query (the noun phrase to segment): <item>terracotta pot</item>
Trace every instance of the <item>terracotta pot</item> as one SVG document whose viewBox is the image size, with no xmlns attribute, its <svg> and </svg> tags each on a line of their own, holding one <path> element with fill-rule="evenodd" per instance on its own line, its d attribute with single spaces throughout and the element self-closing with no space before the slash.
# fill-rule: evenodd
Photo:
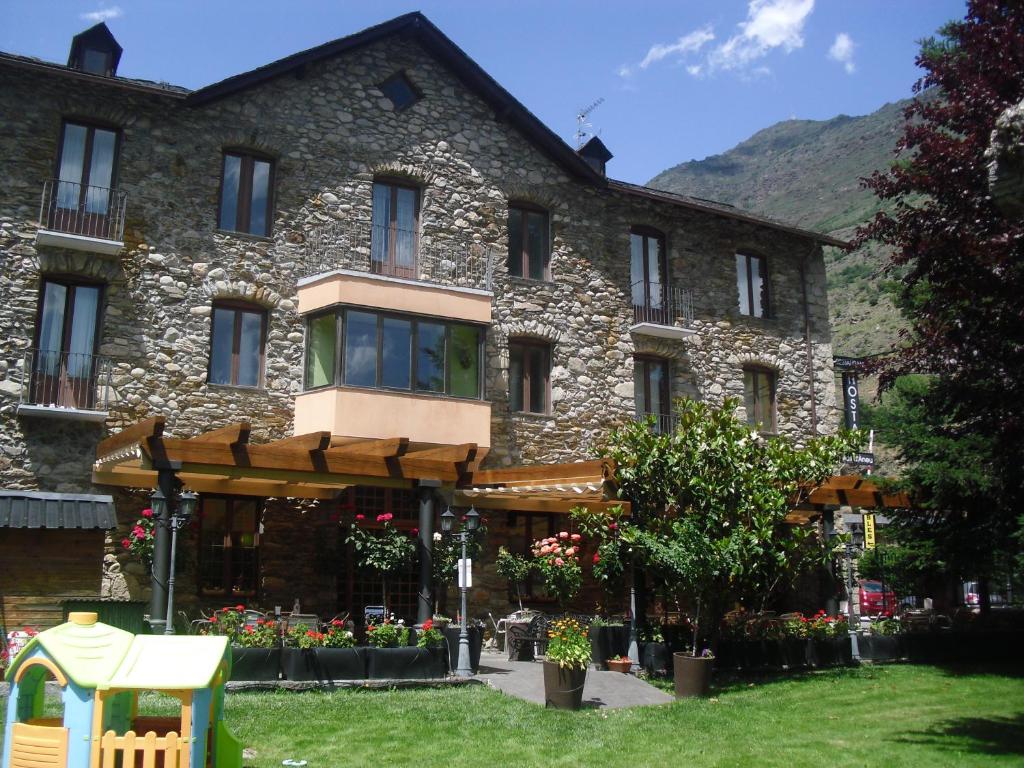
<svg viewBox="0 0 1024 768">
<path fill-rule="evenodd" d="M 675 694 L 677 698 L 694 697 L 705 697 L 709 691 L 714 659 L 710 658 L 696 657 L 682 653 L 675 653 L 673 657 Z"/>
<path fill-rule="evenodd" d="M 586 668 L 580 669 L 559 667 L 559 663 L 545 660 L 543 665 L 545 696 L 545 706 L 562 709 L 577 710 L 581 707 L 586 675 Z"/>
<path fill-rule="evenodd" d="M 605 662 L 609 671 L 619 672 L 627 675 L 630 671 L 633 663 L 631 659 L 609 659 Z"/>
</svg>

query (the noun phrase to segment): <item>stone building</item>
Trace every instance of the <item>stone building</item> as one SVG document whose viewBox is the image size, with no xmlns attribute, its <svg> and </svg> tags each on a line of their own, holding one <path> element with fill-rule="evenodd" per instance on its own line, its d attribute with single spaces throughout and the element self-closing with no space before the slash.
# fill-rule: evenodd
<svg viewBox="0 0 1024 768">
<path fill-rule="evenodd" d="M 611 154 L 597 138 L 574 152 L 420 14 L 414 13 L 194 91 L 117 75 L 121 48 L 102 24 L 75 37 L 67 66 L 0 53 L 0 157 L 5 183 L 0 202 L 0 489 L 0 588 L 7 622 L 55 623 L 61 599 L 71 596 L 146 597 L 149 576 L 121 545 L 153 489 L 108 486 L 94 466 L 98 442 L 139 420 L 162 415 L 168 434 L 186 439 L 236 422 L 251 422 L 252 439 L 269 442 L 320 430 L 347 439 L 405 437 L 411 445 L 475 445 L 474 461 L 485 468 L 593 459 L 610 427 L 649 412 L 666 428 L 672 397 L 738 398 L 752 425 L 799 439 L 837 426 L 822 245 L 830 238 L 713 203 L 612 180 L 604 171 Z M 232 494 L 230 481 L 209 480 L 200 490 L 200 515 L 180 546 L 179 603 L 301 605 L 326 615 L 378 602 L 343 541 L 347 514 L 392 512 L 401 527 L 416 526 L 416 483 L 351 487 L 319 500 Z M 509 508 L 490 513 L 488 550 L 502 543 L 517 551 L 561 525 L 559 515 Z M 505 612 L 509 596 L 484 557 L 473 598 L 480 611 Z M 412 570 L 391 592 L 399 611 L 411 611 L 417 584 Z"/>
</svg>

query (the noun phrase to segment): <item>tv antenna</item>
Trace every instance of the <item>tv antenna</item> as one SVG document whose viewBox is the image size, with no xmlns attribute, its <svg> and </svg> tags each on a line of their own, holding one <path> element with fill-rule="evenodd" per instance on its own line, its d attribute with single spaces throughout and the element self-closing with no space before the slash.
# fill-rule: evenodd
<svg viewBox="0 0 1024 768">
<path fill-rule="evenodd" d="M 575 137 L 578 150 L 582 147 L 585 139 L 589 136 L 593 135 L 588 129 L 593 128 L 592 124 L 588 122 L 589 115 L 603 103 L 605 99 L 600 97 L 588 106 L 580 110 L 576 116 L 577 126 Z"/>
</svg>

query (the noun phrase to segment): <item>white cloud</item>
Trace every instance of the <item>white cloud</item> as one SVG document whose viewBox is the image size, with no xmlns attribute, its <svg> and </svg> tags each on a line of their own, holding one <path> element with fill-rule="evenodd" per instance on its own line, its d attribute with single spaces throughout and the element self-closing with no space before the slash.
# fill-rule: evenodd
<svg viewBox="0 0 1024 768">
<path fill-rule="evenodd" d="M 702 74 L 703 70 L 702 65 L 697 64 L 695 65 L 687 65 L 686 70 L 692 77 L 698 77 Z"/>
<path fill-rule="evenodd" d="M 114 6 L 109 8 L 103 8 L 93 11 L 80 14 L 80 18 L 97 23 L 119 18 L 123 15 L 123 10 L 118 6 Z"/>
<path fill-rule="evenodd" d="M 856 69 L 853 59 L 855 45 L 851 38 L 845 33 L 839 33 L 828 52 L 828 57 L 833 60 L 843 64 L 845 71 L 849 74 L 853 74 Z"/>
<path fill-rule="evenodd" d="M 651 47 L 639 65 L 640 69 L 645 69 L 653 63 L 660 61 L 670 55 L 683 55 L 699 51 L 703 46 L 714 39 L 714 35 L 710 27 L 706 26 L 700 29 L 695 30 L 686 35 L 680 37 L 675 43 L 667 44 L 656 44 Z"/>
<path fill-rule="evenodd" d="M 746 68 L 778 47 L 788 53 L 803 46 L 803 27 L 814 6 L 814 0 L 749 0 L 747 20 L 738 24 L 740 32 L 709 53 L 708 64 L 710 69 L 740 70 Z"/>
</svg>

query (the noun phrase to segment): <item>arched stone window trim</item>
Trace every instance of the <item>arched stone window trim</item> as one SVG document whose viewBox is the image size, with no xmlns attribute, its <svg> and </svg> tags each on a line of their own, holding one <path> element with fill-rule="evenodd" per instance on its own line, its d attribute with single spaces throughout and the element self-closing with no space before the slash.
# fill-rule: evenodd
<svg viewBox="0 0 1024 768">
<path fill-rule="evenodd" d="M 226 301 L 231 301 L 254 304 L 267 310 L 277 309 L 283 297 L 267 287 L 241 280 L 219 280 L 209 279 L 203 284 L 202 293 L 212 306 L 213 302 Z"/>
</svg>

